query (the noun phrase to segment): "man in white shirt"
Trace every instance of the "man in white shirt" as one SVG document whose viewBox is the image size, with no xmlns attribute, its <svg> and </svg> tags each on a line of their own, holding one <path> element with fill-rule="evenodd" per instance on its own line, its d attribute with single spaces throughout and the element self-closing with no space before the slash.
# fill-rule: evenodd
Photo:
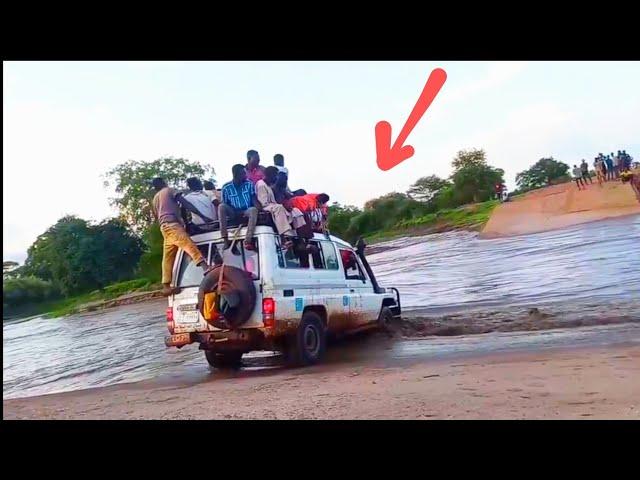
<svg viewBox="0 0 640 480">
<path fill-rule="evenodd" d="M 275 225 L 278 232 L 283 238 L 285 248 L 291 247 L 293 243 L 286 237 L 291 237 L 295 235 L 295 229 L 302 227 L 306 224 L 303 213 L 298 209 L 294 207 L 290 212 L 281 204 L 277 203 L 272 187 L 277 181 L 279 172 L 276 166 L 270 166 L 265 169 L 265 178 L 256 182 L 255 186 L 257 199 L 263 209 L 271 213 Z"/>
<path fill-rule="evenodd" d="M 203 217 L 214 221 L 218 220 L 217 210 L 214 205 L 209 195 L 204 192 L 202 183 L 197 177 L 192 177 L 187 180 L 187 185 L 190 191 L 183 196 L 203 215 L 201 216 L 192 212 L 191 215 L 191 223 L 195 226 L 200 227 L 206 224 L 208 222 Z M 194 230 L 199 230 L 198 228 Z"/>
<path fill-rule="evenodd" d="M 211 181 L 207 180 L 203 182 L 204 192 L 209 198 L 214 205 L 217 211 L 218 206 L 221 202 L 221 192 L 215 188 L 215 184 Z"/>
</svg>

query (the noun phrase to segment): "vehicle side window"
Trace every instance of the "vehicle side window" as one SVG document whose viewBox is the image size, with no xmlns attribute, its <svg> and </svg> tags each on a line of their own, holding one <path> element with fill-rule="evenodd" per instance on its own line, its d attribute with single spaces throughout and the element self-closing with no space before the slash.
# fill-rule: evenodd
<svg viewBox="0 0 640 480">
<path fill-rule="evenodd" d="M 190 256 L 185 252 L 183 252 L 178 277 L 177 286 L 182 287 L 186 287 L 199 286 L 203 278 L 203 270 L 193 262 Z M 198 245 L 198 248 L 204 257 L 204 258 L 208 260 L 209 248 L 209 243 Z"/>
<path fill-rule="evenodd" d="M 345 278 L 347 279 L 364 280 L 365 278 L 363 273 L 361 270 L 355 254 L 352 250 L 340 249 L 340 253 L 345 272 Z"/>
<path fill-rule="evenodd" d="M 339 269 L 339 264 L 337 256 L 335 247 L 333 243 L 326 241 L 320 241 L 319 243 L 322 256 L 323 260 L 323 265 L 321 268 L 332 270 L 336 270 Z"/>
<path fill-rule="evenodd" d="M 278 258 L 278 263 L 281 268 L 286 268 L 290 269 L 297 268 L 310 268 L 307 261 L 306 267 L 292 247 L 286 250 L 282 249 L 280 241 L 280 238 L 276 236 L 275 239 L 276 243 L 276 247 Z"/>
</svg>

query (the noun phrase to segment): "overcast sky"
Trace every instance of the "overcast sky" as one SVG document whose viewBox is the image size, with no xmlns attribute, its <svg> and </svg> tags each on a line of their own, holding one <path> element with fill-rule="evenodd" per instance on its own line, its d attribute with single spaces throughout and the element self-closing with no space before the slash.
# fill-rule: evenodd
<svg viewBox="0 0 640 480">
<path fill-rule="evenodd" d="M 418 177 L 434 173 L 444 177 L 451 173 L 450 162 L 459 149 L 484 148 L 490 164 L 505 169 L 508 188 L 515 189 L 515 174 L 547 155 L 571 164 L 623 148 L 636 159 L 640 158 L 640 62 L 3 62 L 3 260 L 24 261 L 29 244 L 66 213 L 97 221 L 115 214 L 107 199 L 114 194 L 103 187 L 102 173 L 125 160 L 151 160 L 164 156 L 182 157 L 214 166 L 219 184 L 229 180 L 231 165 L 244 162 L 247 149 L 259 150 L 263 164 L 271 164 L 274 153 L 284 154 L 292 188 L 328 193 L 334 201 L 360 206 L 369 199 L 391 191 L 405 191 Z M 432 68 L 443 67 L 448 75 L 447 82 L 406 143 L 414 146 L 416 155 L 386 173 L 376 166 L 374 127 L 379 120 L 390 121 L 395 139 L 419 95 Z"/>
</svg>

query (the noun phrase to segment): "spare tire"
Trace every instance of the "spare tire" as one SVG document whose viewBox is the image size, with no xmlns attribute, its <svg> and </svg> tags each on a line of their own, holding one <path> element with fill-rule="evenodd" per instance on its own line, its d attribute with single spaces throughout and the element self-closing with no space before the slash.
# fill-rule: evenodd
<svg viewBox="0 0 640 480">
<path fill-rule="evenodd" d="M 225 317 L 221 320 L 213 320 L 208 322 L 217 328 L 228 329 L 234 329 L 239 327 L 249 319 L 254 310 L 257 296 L 255 287 L 250 274 L 236 267 L 225 265 L 223 275 L 219 303 L 221 312 Z M 205 317 L 203 309 L 205 293 L 217 292 L 221 266 L 217 266 L 204 277 L 200 285 L 198 293 L 198 311 Z"/>
</svg>

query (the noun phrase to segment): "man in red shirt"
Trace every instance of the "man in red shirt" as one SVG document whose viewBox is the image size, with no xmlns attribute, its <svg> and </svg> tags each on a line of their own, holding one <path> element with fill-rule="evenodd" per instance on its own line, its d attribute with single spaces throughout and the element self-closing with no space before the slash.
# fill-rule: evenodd
<svg viewBox="0 0 640 480">
<path fill-rule="evenodd" d="M 312 229 L 315 231 L 324 230 L 326 223 L 328 212 L 327 204 L 330 198 L 327 194 L 323 193 L 319 194 L 309 194 L 293 197 L 285 201 L 284 204 L 285 208 L 290 209 L 295 208 L 299 209 L 312 224 Z"/>
</svg>

